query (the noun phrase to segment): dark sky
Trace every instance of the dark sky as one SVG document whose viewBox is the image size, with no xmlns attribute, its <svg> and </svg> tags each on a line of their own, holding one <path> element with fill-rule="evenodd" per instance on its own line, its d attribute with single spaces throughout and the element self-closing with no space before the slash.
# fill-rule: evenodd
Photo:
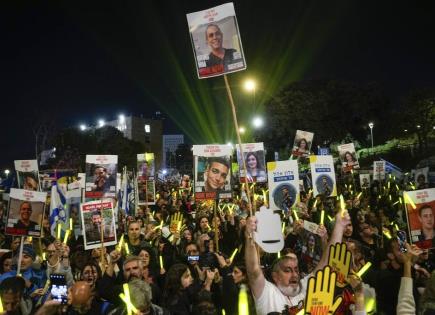
<svg viewBox="0 0 435 315">
<path fill-rule="evenodd" d="M 66 126 L 76 125 L 80 122 L 93 123 L 100 117 L 112 120 L 120 113 L 150 116 L 156 109 L 175 119 L 167 119 L 165 128 L 168 133 L 183 130 L 183 116 L 178 114 L 179 107 L 187 106 L 185 95 L 186 89 L 192 89 L 200 106 L 203 99 L 197 93 L 222 88 L 222 79 L 198 80 L 196 76 L 185 14 L 224 3 L 216 1 L 145 1 L 10 1 L 0 2 L 0 77 L 3 133 L 0 167 L 11 166 L 14 159 L 33 158 L 34 140 L 30 121 L 51 120 Z M 310 1 L 306 0 L 268 1 L 243 0 L 234 2 L 249 70 L 231 76 L 235 86 L 248 76 L 256 77 L 264 94 L 259 96 L 259 103 L 291 81 L 318 78 L 334 78 L 360 82 L 380 81 L 393 99 L 397 99 L 412 87 L 435 85 L 435 18 L 434 1 Z"/>
</svg>

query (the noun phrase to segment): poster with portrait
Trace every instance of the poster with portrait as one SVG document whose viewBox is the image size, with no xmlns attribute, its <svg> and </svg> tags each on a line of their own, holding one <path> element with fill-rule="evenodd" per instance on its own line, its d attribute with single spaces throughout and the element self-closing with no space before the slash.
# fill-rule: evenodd
<svg viewBox="0 0 435 315">
<path fill-rule="evenodd" d="M 138 204 L 141 205 L 154 205 L 156 201 L 155 192 L 155 180 L 151 179 L 150 180 L 144 179 L 146 178 L 142 176 L 137 178 L 138 190 Z"/>
<path fill-rule="evenodd" d="M 137 177 L 144 177 L 153 179 L 155 175 L 155 160 L 154 153 L 144 153 L 140 154 L 137 154 Z"/>
<path fill-rule="evenodd" d="M 84 242 L 85 250 L 101 247 L 101 239 L 105 247 L 115 245 L 117 241 L 115 223 L 115 218 L 112 200 L 108 199 L 103 199 L 105 200 L 87 202 L 81 204 L 81 223 L 85 232 L 83 236 L 84 238 Z"/>
<path fill-rule="evenodd" d="M 82 198 L 82 190 L 80 189 L 73 189 L 75 190 L 70 190 L 66 192 L 66 199 L 67 207 L 66 205 L 67 213 L 67 217 L 72 219 L 73 225 L 74 234 L 76 237 L 80 235 L 82 235 L 81 216 L 81 210 L 80 206 Z M 68 227 L 69 229 L 69 225 L 68 223 Z"/>
<path fill-rule="evenodd" d="M 282 210 L 286 215 L 299 199 L 299 174 L 297 160 L 287 160 L 285 161 L 267 162 L 268 176 L 269 200 L 269 208 L 273 210 Z"/>
<path fill-rule="evenodd" d="M 38 169 L 38 165 L 37 160 L 15 160 L 14 163 L 17 174 L 18 188 L 33 191 L 39 191 L 40 189 Z"/>
<path fill-rule="evenodd" d="M 435 212 L 435 188 L 410 191 L 405 192 L 413 202 L 417 208 L 413 209 L 412 204 L 406 201 L 405 205 L 408 223 L 409 235 L 411 242 L 421 248 L 433 248 L 435 245 L 435 224 L 434 220 Z"/>
<path fill-rule="evenodd" d="M 199 200 L 222 199 L 231 198 L 232 194 L 231 183 L 231 161 L 232 147 L 227 145 L 194 145 L 193 148 L 194 162 L 195 200 Z"/>
<path fill-rule="evenodd" d="M 356 151 L 353 143 L 347 143 L 349 144 L 338 145 L 338 150 L 340 159 L 342 163 L 342 171 L 345 172 L 349 172 L 353 169 L 358 169 L 359 167 L 359 163 L 356 155 Z"/>
<path fill-rule="evenodd" d="M 117 192 L 116 187 L 117 165 L 118 159 L 118 155 L 86 155 L 86 171 L 85 194 L 86 199 L 97 199 L 105 197 L 115 197 Z"/>
<path fill-rule="evenodd" d="M 370 187 L 370 174 L 359 174 L 360 187 L 362 189 L 360 190 L 367 189 Z"/>
<path fill-rule="evenodd" d="M 415 170 L 414 175 L 415 186 L 417 190 L 422 189 L 428 188 L 429 186 L 428 182 L 429 172 L 429 167 L 424 167 L 426 168 L 420 168 Z"/>
<path fill-rule="evenodd" d="M 373 180 L 378 180 L 376 181 L 384 180 L 385 178 L 386 171 L 385 166 L 385 161 L 374 161 L 373 164 Z"/>
<path fill-rule="evenodd" d="M 10 195 L 9 208 L 5 232 L 9 235 L 24 236 L 41 237 L 43 214 L 44 216 L 44 209 L 47 196 L 47 192 L 42 192 L 11 188 Z"/>
<path fill-rule="evenodd" d="M 314 133 L 309 132 L 300 130 L 296 130 L 296 135 L 294 141 L 292 152 L 291 154 L 294 156 L 299 157 L 308 157 L 310 153 L 312 143 L 314 135 Z"/>
<path fill-rule="evenodd" d="M 204 10 L 187 14 L 187 19 L 197 72 L 199 79 L 213 77 L 246 69 L 246 63 L 244 54 L 237 20 L 233 3 L 227 3 L 222 5 Z"/>
<path fill-rule="evenodd" d="M 314 196 L 321 194 L 327 197 L 335 196 L 337 195 L 335 173 L 334 168 L 333 157 L 329 155 L 330 156 L 318 156 L 310 155 L 310 162 Z"/>
<path fill-rule="evenodd" d="M 243 161 L 242 159 L 239 145 L 236 146 L 237 150 L 237 155 L 238 165 L 240 177 L 240 182 L 243 183 L 247 180 L 249 182 L 266 182 L 267 178 L 264 147 L 263 143 L 247 143 L 242 145 L 243 155 L 243 159 L 245 160 L 247 172 L 247 175 L 245 175 L 245 171 L 243 165 Z"/>
</svg>

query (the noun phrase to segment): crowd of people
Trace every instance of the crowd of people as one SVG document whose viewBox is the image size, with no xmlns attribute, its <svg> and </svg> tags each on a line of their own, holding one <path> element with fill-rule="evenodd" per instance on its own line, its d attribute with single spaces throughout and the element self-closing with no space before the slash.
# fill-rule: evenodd
<svg viewBox="0 0 435 315">
<path fill-rule="evenodd" d="M 0 297 L 6 314 L 130 314 L 130 306 L 125 302 L 126 286 L 129 290 L 131 303 L 135 308 L 132 314 L 239 314 L 240 306 L 239 293 L 246 290 L 248 298 L 245 304 L 250 314 L 296 314 L 304 308 L 308 279 L 328 264 L 329 246 L 343 242 L 352 255 L 349 275 L 336 293 L 344 299 L 335 314 L 435 314 L 435 263 L 433 247 L 423 249 L 411 244 L 401 242 L 396 236 L 398 231 L 408 231 L 403 205 L 397 202 L 402 191 L 407 189 L 403 183 L 395 182 L 387 187 L 387 181 L 374 181 L 369 187 L 359 187 L 350 174 L 346 181 L 339 181 L 339 193 L 343 195 L 347 206 L 343 210 L 338 199 L 327 195 L 312 196 L 312 190 L 302 191 L 292 211 L 280 213 L 283 224 L 284 249 L 277 254 L 264 252 L 255 242 L 257 219 L 254 213 L 267 203 L 261 192 L 266 186 L 247 184 L 236 188 L 232 199 L 195 202 L 190 187 L 182 187 L 177 183 L 159 183 L 157 187 L 157 203 L 151 206 L 138 206 L 129 213 L 118 210 L 117 232 L 119 243 L 114 246 L 84 250 L 82 235 L 72 235 L 66 243 L 51 234 L 48 218 L 43 219 L 43 238 L 24 238 L 21 259 L 18 260 L 21 238 L 4 235 L 4 222 L 0 240 L 3 254 L 0 259 Z M 53 298 L 53 275 L 63 275 L 68 291 L 64 302 Z M 433 212 L 423 210 L 427 226 L 433 225 Z M 304 221 L 318 224 L 317 231 L 308 231 L 304 226 Z M 371 266 L 361 277 L 356 274 L 369 261 Z M 252 210 L 247 198 L 246 189 L 252 189 Z M 16 267 L 20 262 L 19 275 Z"/>
</svg>

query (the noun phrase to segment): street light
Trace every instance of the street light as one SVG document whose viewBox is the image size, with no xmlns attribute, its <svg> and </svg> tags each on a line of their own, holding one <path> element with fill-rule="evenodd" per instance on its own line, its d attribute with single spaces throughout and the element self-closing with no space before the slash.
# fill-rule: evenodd
<svg viewBox="0 0 435 315">
<path fill-rule="evenodd" d="M 85 131 L 87 129 L 86 125 L 82 124 L 81 123 L 79 127 L 81 131 Z"/>
<path fill-rule="evenodd" d="M 10 171 L 11 170 L 8 169 L 4 170 L 4 172 L 7 178 L 9 175 Z"/>
<path fill-rule="evenodd" d="M 256 86 L 256 82 L 254 80 L 250 79 L 249 79 L 244 82 L 244 86 L 245 90 L 249 92 L 253 92 L 253 104 L 255 108 L 255 98 Z"/>
<path fill-rule="evenodd" d="M 373 150 L 373 145 L 374 147 L 373 142 L 374 142 L 373 139 L 373 131 L 374 123 L 372 122 L 371 121 L 368 125 L 370 129 L 371 133 L 371 142 L 372 152 Z"/>
<path fill-rule="evenodd" d="M 100 128 L 104 126 L 105 125 L 105 121 L 103 119 L 99 119 L 101 120 L 98 120 L 98 127 L 100 127 Z"/>
<path fill-rule="evenodd" d="M 244 134 L 246 131 L 246 130 L 242 125 L 239 129 L 240 134 Z"/>
<path fill-rule="evenodd" d="M 258 116 L 256 118 L 255 116 L 252 122 L 253 126 L 258 129 L 259 128 L 263 126 L 263 122 L 264 123 L 262 118 Z"/>
</svg>

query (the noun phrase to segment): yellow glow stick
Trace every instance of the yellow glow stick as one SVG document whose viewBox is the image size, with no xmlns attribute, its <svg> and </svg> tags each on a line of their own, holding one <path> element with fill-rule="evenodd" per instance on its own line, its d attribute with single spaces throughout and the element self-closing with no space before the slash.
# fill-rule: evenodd
<svg viewBox="0 0 435 315">
<path fill-rule="evenodd" d="M 69 229 L 72 230 L 73 230 L 73 220 L 71 217 L 69 220 Z"/>
<path fill-rule="evenodd" d="M 300 221 L 299 220 L 297 213 L 295 209 L 293 209 L 293 213 L 295 217 L 296 221 Z"/>
<path fill-rule="evenodd" d="M 235 204 L 230 205 L 232 206 L 228 206 L 228 208 L 231 215 L 233 212 L 233 210 L 235 206 Z"/>
<path fill-rule="evenodd" d="M 365 309 L 367 314 L 368 314 L 374 310 L 375 304 L 375 300 L 376 299 L 372 298 L 370 299 L 369 299 L 367 303 L 365 305 Z"/>
<path fill-rule="evenodd" d="M 389 196 L 389 200 L 391 201 L 392 200 L 392 196 L 390 194 Z"/>
<path fill-rule="evenodd" d="M 124 240 L 124 234 L 122 234 L 119 241 L 117 248 L 118 251 L 121 251 L 123 246 Z"/>
<path fill-rule="evenodd" d="M 43 251 L 42 256 L 43 261 L 47 260 L 46 259 L 46 253 L 44 252 Z"/>
<path fill-rule="evenodd" d="M 388 238 L 386 239 L 391 239 L 391 233 L 390 235 L 389 231 L 383 230 L 383 234 Z"/>
<path fill-rule="evenodd" d="M 416 209 L 416 206 L 412 199 L 411 199 L 407 193 L 404 193 L 404 195 L 405 203 L 409 203 L 414 210 Z"/>
<path fill-rule="evenodd" d="M 0 312 L 4 312 L 3 304 L 1 298 L 0 299 Z"/>
<path fill-rule="evenodd" d="M 137 313 L 138 311 L 131 302 L 132 301 L 127 300 L 125 295 L 124 293 L 120 293 L 120 297 L 126 305 L 127 307 L 127 313 L 130 315 L 134 312 Z"/>
<path fill-rule="evenodd" d="M 266 201 L 266 190 L 263 189 L 262 194 L 263 192 L 263 200 Z"/>
<path fill-rule="evenodd" d="M 238 251 L 238 248 L 236 248 L 233 252 L 230 257 L 230 263 L 232 263 L 234 258 Z"/>
<path fill-rule="evenodd" d="M 390 189 L 390 183 L 389 181 L 387 185 L 388 189 Z"/>
<path fill-rule="evenodd" d="M 277 255 L 278 260 L 281 256 L 281 254 L 280 250 L 277 254 Z"/>
<path fill-rule="evenodd" d="M 32 241 L 32 236 L 29 236 L 27 239 L 27 240 L 30 244 Z"/>
<path fill-rule="evenodd" d="M 395 201 L 397 202 L 393 203 L 393 206 L 397 204 L 398 202 L 399 204 L 399 201 Z"/>
<path fill-rule="evenodd" d="M 371 262 L 367 262 L 357 273 L 358 277 L 360 277 L 361 279 L 362 276 L 371 266 L 372 265 Z"/>
<path fill-rule="evenodd" d="M 59 221 L 58 220 L 57 227 L 57 239 L 59 239 L 60 241 L 61 235 L 61 226 Z"/>
<path fill-rule="evenodd" d="M 403 198 L 399 197 L 399 201 L 401 205 L 403 202 L 402 203 L 402 199 Z"/>
<path fill-rule="evenodd" d="M 70 235 L 71 230 L 67 230 L 64 236 L 64 240 L 63 243 L 66 244 L 67 244 L 68 239 L 69 237 L 69 233 Z"/>
<path fill-rule="evenodd" d="M 153 230 L 162 229 L 164 221 L 163 223 L 163 219 L 160 224 L 153 229 Z"/>
<path fill-rule="evenodd" d="M 398 185 L 397 184 L 395 185 L 397 190 L 399 191 L 400 190 Z"/>
<path fill-rule="evenodd" d="M 357 197 L 357 200 L 359 200 L 362 194 L 362 192 L 361 192 L 357 195 L 356 199 Z"/>
<path fill-rule="evenodd" d="M 323 225 L 324 223 L 324 213 L 325 215 L 324 210 L 321 211 L 321 215 L 320 224 Z"/>
<path fill-rule="evenodd" d="M 314 204 L 313 203 L 313 208 L 315 208 L 317 204 L 318 199 L 316 197 Z"/>
<path fill-rule="evenodd" d="M 222 309 L 222 315 L 226 315 L 226 313 L 224 309 Z"/>
<path fill-rule="evenodd" d="M 332 222 L 334 219 L 334 218 L 328 215 L 327 214 L 328 219 Z"/>
<path fill-rule="evenodd" d="M 345 204 L 344 200 L 343 195 L 340 195 L 340 201 L 341 215 L 343 218 L 345 209 Z"/>
<path fill-rule="evenodd" d="M 397 224 L 394 224 L 395 227 L 398 232 L 399 228 Z"/>
<path fill-rule="evenodd" d="M 164 269 L 163 258 L 160 254 L 159 258 L 160 268 L 163 269 Z"/>
<path fill-rule="evenodd" d="M 129 255 L 130 253 L 129 248 L 127 243 L 124 243 L 124 244 L 126 255 Z"/>
<path fill-rule="evenodd" d="M 239 293 L 238 302 L 238 314 L 241 315 L 249 315 L 249 310 L 248 297 L 245 285 L 242 285 Z"/>
<path fill-rule="evenodd" d="M 285 222 L 282 222 L 282 233 L 284 233 L 285 229 Z"/>
</svg>

